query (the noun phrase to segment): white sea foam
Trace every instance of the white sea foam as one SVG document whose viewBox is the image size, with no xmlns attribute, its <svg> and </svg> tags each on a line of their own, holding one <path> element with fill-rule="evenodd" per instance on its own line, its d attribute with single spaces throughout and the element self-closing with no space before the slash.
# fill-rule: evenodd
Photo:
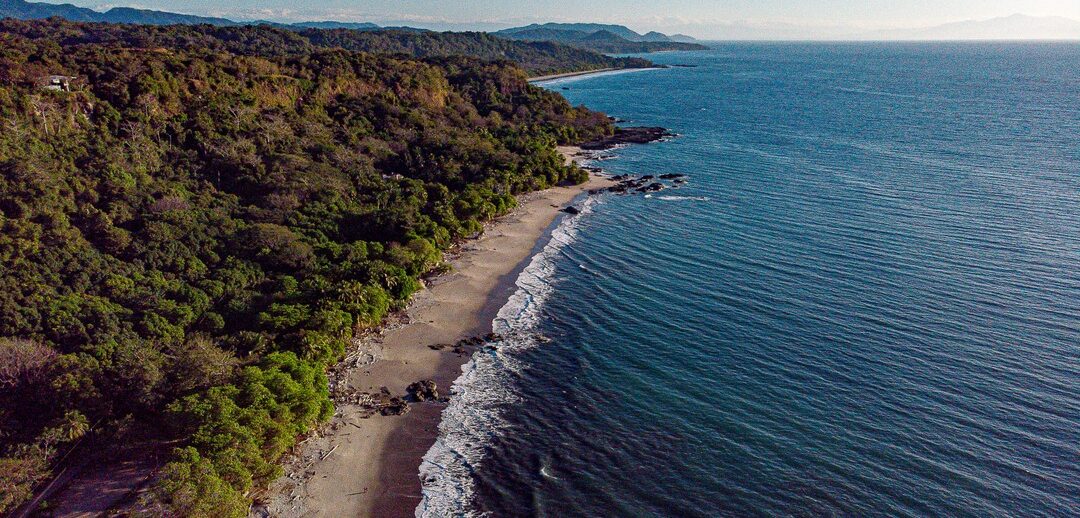
<svg viewBox="0 0 1080 518">
<path fill-rule="evenodd" d="M 471 506 L 475 489 L 473 471 L 483 457 L 487 440 L 501 432 L 505 425 L 499 410 L 505 405 L 519 399 L 512 391 L 510 382 L 521 369 L 521 364 L 517 357 L 521 352 L 544 343 L 544 338 L 536 333 L 543 305 L 553 290 L 551 279 L 555 269 L 555 260 L 564 248 L 576 239 L 581 218 L 591 212 L 597 198 L 590 197 L 580 206 L 581 214 L 564 218 L 552 232 L 550 241 L 530 262 L 516 280 L 517 290 L 500 310 L 493 322 L 493 331 L 503 336 L 503 340 L 476 352 L 462 368 L 462 374 L 452 385 L 450 402 L 443 412 L 437 440 L 423 458 L 419 473 L 422 484 L 422 499 L 415 512 L 416 517 L 480 516 Z"/>
<path fill-rule="evenodd" d="M 709 197 L 697 196 L 678 196 L 667 195 L 663 196 L 658 196 L 657 199 L 667 201 L 709 201 Z"/>
</svg>

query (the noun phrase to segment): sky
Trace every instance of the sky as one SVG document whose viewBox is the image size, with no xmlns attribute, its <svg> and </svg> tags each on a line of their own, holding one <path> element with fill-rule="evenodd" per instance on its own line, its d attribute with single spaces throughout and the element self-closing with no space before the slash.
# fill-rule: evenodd
<svg viewBox="0 0 1080 518">
<path fill-rule="evenodd" d="M 1080 20 L 1080 0 L 230 0 L 47 0 L 51 3 L 69 3 L 101 10 L 114 6 L 126 6 L 223 17 L 240 20 L 305 21 L 314 20 L 369 21 L 383 25 L 401 23 L 438 29 L 468 29 L 489 30 L 543 21 L 580 21 L 624 24 L 639 31 L 658 30 L 669 33 L 680 32 L 703 38 L 717 37 L 741 31 L 749 34 L 779 32 L 794 36 L 805 34 L 844 36 L 869 31 L 925 27 L 966 20 L 980 20 L 1022 13 L 1031 16 L 1057 16 Z"/>
</svg>

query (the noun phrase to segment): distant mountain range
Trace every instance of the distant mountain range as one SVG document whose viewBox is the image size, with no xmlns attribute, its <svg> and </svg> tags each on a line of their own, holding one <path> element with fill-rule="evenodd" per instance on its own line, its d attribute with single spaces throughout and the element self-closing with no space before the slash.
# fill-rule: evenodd
<svg viewBox="0 0 1080 518">
<path fill-rule="evenodd" d="M 943 40 L 1017 40 L 1048 39 L 1071 40 L 1080 39 L 1080 21 L 1061 17 L 1036 17 L 1019 14 L 1010 16 L 983 20 L 970 20 L 917 29 L 882 31 L 861 35 L 859 39 Z"/>
<path fill-rule="evenodd" d="M 407 27 L 382 27 L 373 23 L 363 23 L 328 21 L 305 22 L 286 24 L 260 20 L 239 22 L 223 18 L 198 16 L 151 10 L 122 7 L 115 7 L 103 12 L 68 4 L 54 4 L 13 0 L 0 0 L 0 18 L 35 19 L 58 17 L 72 21 L 118 23 L 153 25 L 187 25 L 208 24 L 218 26 L 258 25 L 262 24 L 294 29 L 347 29 L 364 31 L 389 29 L 423 31 Z M 604 53 L 640 53 L 667 50 L 699 50 L 707 47 L 693 43 L 693 38 L 683 35 L 668 36 L 658 32 L 640 34 L 624 26 L 600 24 L 569 24 L 549 23 L 499 31 L 494 34 L 504 39 L 524 41 L 550 41 Z"/>
<path fill-rule="evenodd" d="M 327 21 L 313 21 L 311 22 L 301 22 L 288 24 L 293 27 L 324 29 L 340 29 L 363 30 L 376 30 L 384 28 L 374 23 L 366 22 L 349 22 Z"/>
<path fill-rule="evenodd" d="M 551 41 L 607 53 L 635 53 L 671 50 L 703 50 L 708 48 L 695 42 L 693 38 L 683 35 L 670 36 L 654 31 L 644 34 L 640 34 L 624 26 L 605 24 L 573 23 L 545 23 L 507 29 L 494 32 L 496 36 L 508 39 L 524 41 Z"/>
<path fill-rule="evenodd" d="M 54 4 L 16 0 L 0 0 L 0 18 L 35 19 L 58 17 L 71 21 L 139 24 L 148 25 L 189 25 L 206 24 L 218 26 L 269 25 L 297 30 L 313 28 L 320 29 L 346 29 L 368 31 L 389 29 L 419 31 L 425 30 L 408 27 L 382 27 L 373 23 L 363 23 L 328 21 L 303 22 L 287 24 L 260 20 L 239 22 L 223 18 L 181 14 L 161 11 L 121 7 L 115 7 L 103 12 L 70 4 Z M 552 41 L 604 53 L 639 53 L 666 50 L 697 50 L 707 48 L 693 43 L 693 38 L 683 35 L 668 36 L 658 32 L 651 32 L 641 35 L 621 25 L 587 24 L 558 24 L 552 23 L 499 31 L 495 34 L 504 39 L 524 41 Z"/>
<path fill-rule="evenodd" d="M 167 24 L 207 24 L 223 26 L 241 25 L 236 22 L 222 18 L 206 17 L 124 7 L 116 7 L 103 12 L 68 4 L 55 4 L 28 2 L 21 0 L 0 0 L 0 17 L 7 17 L 19 19 L 40 19 L 52 17 L 60 17 L 70 21 L 120 23 L 131 23 L 152 25 Z"/>
<path fill-rule="evenodd" d="M 376 30 L 384 28 L 374 23 L 362 23 L 327 21 L 305 22 L 286 24 L 261 20 L 253 21 L 239 22 L 223 18 L 198 16 L 161 11 L 121 7 L 115 7 L 105 11 L 99 11 L 70 4 L 54 4 L 16 0 L 0 0 L 0 18 L 39 19 L 58 17 L 71 21 L 139 24 L 146 25 L 187 25 L 208 24 L 218 26 L 261 25 L 272 25 L 281 27 L 331 29 Z"/>
<path fill-rule="evenodd" d="M 719 24 L 690 26 L 698 33 L 714 34 L 716 40 L 957 40 L 1080 39 L 1080 21 L 1061 17 L 1037 17 L 1017 14 L 1012 16 L 982 20 L 969 20 L 922 28 L 877 30 L 858 32 L 842 26 L 814 27 L 788 23 L 762 23 L 734 22 Z M 70 4 L 55 4 L 14 0 L 0 0 L 0 18 L 35 19 L 58 17 L 73 21 L 161 25 L 182 24 L 186 25 L 207 24 L 219 26 L 266 25 L 297 29 L 316 28 L 325 29 L 380 30 L 388 29 L 422 31 L 427 29 L 407 27 L 387 27 L 365 22 L 316 21 L 293 23 L 283 23 L 261 20 L 243 21 L 126 7 L 115 7 L 103 12 Z M 640 34 L 622 25 L 583 23 L 546 23 L 493 31 L 500 38 L 523 41 L 552 41 L 606 53 L 632 53 L 671 50 L 704 49 L 692 37 L 680 34 L 666 35 L 656 31 Z M 463 30 L 469 28 L 463 25 L 453 30 Z"/>
<path fill-rule="evenodd" d="M 609 32 L 621 38 L 635 42 L 664 42 L 677 41 L 666 35 L 655 31 L 642 35 L 624 26 L 609 24 L 581 23 L 546 23 L 544 24 L 533 24 L 526 26 L 506 29 L 495 32 L 496 35 L 507 37 L 517 35 L 527 34 L 537 31 L 542 31 L 546 33 L 561 35 L 565 37 L 572 38 L 604 31 Z M 679 36 L 689 42 L 697 41 L 687 36 Z"/>
<path fill-rule="evenodd" d="M 708 34 L 711 41 L 843 41 L 901 40 L 916 41 L 957 40 L 1080 40 L 1080 21 L 1061 17 L 1040 17 L 1017 14 L 1011 16 L 980 20 L 969 20 L 924 27 L 880 29 L 858 29 L 847 25 L 757 21 L 739 21 L 704 23 L 690 23 L 681 29 L 696 34 Z"/>
</svg>

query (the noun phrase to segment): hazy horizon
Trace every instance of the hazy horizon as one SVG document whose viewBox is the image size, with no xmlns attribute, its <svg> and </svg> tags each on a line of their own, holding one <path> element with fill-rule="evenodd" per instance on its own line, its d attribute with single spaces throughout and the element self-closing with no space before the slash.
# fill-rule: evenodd
<svg viewBox="0 0 1080 518">
<path fill-rule="evenodd" d="M 102 11 L 114 7 L 130 7 L 227 18 L 239 21 L 262 20 L 278 22 L 320 21 L 371 22 L 383 25 L 406 25 L 437 30 L 472 30 L 491 31 L 533 23 L 556 22 L 610 23 L 624 25 L 640 32 L 655 30 L 667 33 L 680 33 L 707 40 L 746 39 L 920 39 L 919 32 L 945 25 L 960 25 L 1019 15 L 1030 17 L 1058 17 L 1066 20 L 1053 20 L 1064 33 L 1040 37 L 1080 37 L 1080 2 L 1057 0 L 991 0 L 987 1 L 959 0 L 946 4 L 921 0 L 899 3 L 885 0 L 776 0 L 711 2 L 706 0 L 683 0 L 655 1 L 633 0 L 582 1 L 556 0 L 539 5 L 519 0 L 485 0 L 450 4 L 431 0 L 373 1 L 325 0 L 314 5 L 299 7 L 285 0 L 235 0 L 227 8 L 213 0 L 139 0 L 129 3 L 88 0 L 43 0 L 53 4 L 67 3 Z M 997 27 L 993 38 L 1026 38 L 1047 33 L 1045 27 L 1032 27 L 1029 19 L 1023 23 Z"/>
</svg>

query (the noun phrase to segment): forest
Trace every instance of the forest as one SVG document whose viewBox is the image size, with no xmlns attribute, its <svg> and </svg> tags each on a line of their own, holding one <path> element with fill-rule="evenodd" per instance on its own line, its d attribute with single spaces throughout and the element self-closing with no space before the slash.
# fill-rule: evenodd
<svg viewBox="0 0 1080 518">
<path fill-rule="evenodd" d="M 489 61 L 502 60 L 514 62 L 532 76 L 606 68 L 640 68 L 654 66 L 652 62 L 641 58 L 611 57 L 592 51 L 553 42 L 531 41 L 514 41 L 479 32 L 460 33 L 407 30 L 360 31 L 347 29 L 329 29 L 307 28 L 298 30 L 266 25 L 228 26 L 200 25 L 135 25 L 69 22 L 59 18 L 34 21 L 0 20 L 0 33 L 19 35 L 36 40 L 48 40 L 67 47 L 89 44 L 148 49 L 195 50 L 211 50 L 251 56 L 276 57 L 308 54 L 320 48 L 331 48 L 385 54 L 398 54 L 415 58 L 429 58 L 463 56 Z"/>
<path fill-rule="evenodd" d="M 0 514 L 23 502 L 76 446 L 104 448 L 136 429 L 147 430 L 175 446 L 154 487 L 155 506 L 179 516 L 245 516 L 251 491 L 281 473 L 275 462 L 299 437 L 333 414 L 324 371 L 341 358 L 354 335 L 378 325 L 388 313 L 403 308 L 426 274 L 442 268 L 442 254 L 460 240 L 481 233 L 483 223 L 514 208 L 516 194 L 586 179 L 586 172 L 563 163 L 554 146 L 609 135 L 614 129 L 605 115 L 569 105 L 561 96 L 527 84 L 527 71 L 511 61 L 439 56 L 386 35 L 353 45 L 358 36 L 339 31 L 292 32 L 266 27 L 159 27 L 6 20 L 0 23 Z"/>
</svg>

